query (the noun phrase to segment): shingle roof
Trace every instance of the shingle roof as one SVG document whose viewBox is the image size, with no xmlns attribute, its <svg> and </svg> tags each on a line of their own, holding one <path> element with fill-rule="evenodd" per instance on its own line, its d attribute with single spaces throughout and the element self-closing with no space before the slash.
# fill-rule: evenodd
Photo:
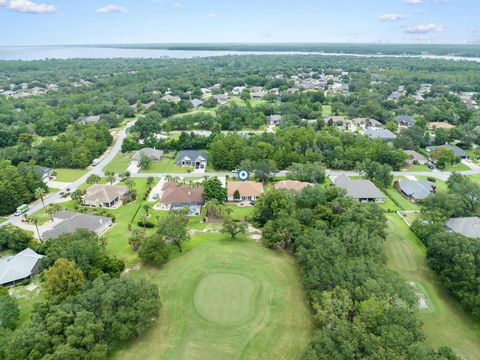
<svg viewBox="0 0 480 360">
<path fill-rule="evenodd" d="M 198 158 L 203 158 L 203 160 L 207 161 L 208 159 L 208 154 L 202 151 L 194 150 L 184 150 L 179 153 L 179 154 L 176 159 L 175 163 L 179 163 L 183 160 L 187 158 L 192 161 L 194 162 L 201 159 Z"/>
<path fill-rule="evenodd" d="M 426 157 L 419 153 L 413 150 L 404 150 L 404 151 L 412 160 L 420 162 L 424 162 L 427 161 Z"/>
<path fill-rule="evenodd" d="M 427 147 L 428 152 L 429 151 L 432 151 L 438 148 L 446 148 L 450 149 L 454 151 L 455 156 L 460 157 L 466 157 L 467 155 L 467 154 L 464 150 L 459 147 L 455 145 L 446 144 L 446 145 L 435 146 L 431 146 Z"/>
<path fill-rule="evenodd" d="M 416 119 L 415 121 L 411 116 L 404 115 L 400 115 L 395 118 L 395 121 L 400 124 L 413 125 L 416 123 Z"/>
<path fill-rule="evenodd" d="M 85 229 L 90 231 L 97 232 L 105 226 L 105 224 L 109 224 L 113 221 L 109 217 L 90 215 L 79 213 L 67 211 L 62 211 L 55 214 L 53 218 L 63 220 L 52 228 L 41 235 L 44 240 L 57 237 L 62 234 L 66 233 L 70 233 L 74 232 L 79 229 Z"/>
<path fill-rule="evenodd" d="M 372 139 L 391 140 L 393 140 L 397 138 L 397 136 L 389 130 L 387 129 L 371 127 L 365 130 L 365 135 Z"/>
<path fill-rule="evenodd" d="M 128 188 L 121 186 L 108 185 L 100 184 L 95 184 L 88 188 L 85 195 L 82 200 L 86 202 L 94 202 L 99 201 L 103 203 L 110 203 L 116 199 L 122 196 L 128 192 Z"/>
<path fill-rule="evenodd" d="M 143 148 L 135 153 L 132 157 L 131 160 L 139 162 L 141 159 L 142 155 L 146 156 L 155 161 L 159 161 L 162 157 L 164 153 L 164 151 L 151 148 Z"/>
<path fill-rule="evenodd" d="M 0 285 L 7 284 L 27 278 L 32 275 L 33 270 L 37 264 L 44 256 L 36 253 L 36 252 L 29 248 L 28 248 L 13 256 L 11 256 L 0 259 Z"/>
<path fill-rule="evenodd" d="M 405 180 L 399 180 L 398 183 L 400 189 L 405 195 L 410 196 L 418 200 L 426 199 L 434 190 L 435 186 L 432 182 L 427 181 Z"/>
<path fill-rule="evenodd" d="M 445 225 L 447 228 L 456 233 L 461 234 L 467 237 L 474 238 L 480 238 L 480 217 L 465 217 L 463 218 L 453 218 L 448 220 Z"/>
<path fill-rule="evenodd" d="M 385 199 L 385 195 L 369 180 L 353 180 L 349 179 L 346 175 L 340 175 L 335 178 L 333 182 L 336 187 L 346 190 L 347 195 L 355 199 Z"/>
<path fill-rule="evenodd" d="M 275 185 L 275 189 L 278 190 L 282 189 L 300 191 L 304 189 L 306 187 L 311 185 L 310 183 L 297 181 L 293 180 L 284 180 L 277 182 Z"/>
<path fill-rule="evenodd" d="M 259 197 L 263 192 L 263 184 L 260 182 L 249 181 L 241 182 L 227 182 L 227 195 L 230 197 L 234 195 L 235 191 L 239 190 L 240 196 L 254 196 Z"/>
<path fill-rule="evenodd" d="M 190 203 L 194 204 L 199 203 L 203 203 L 203 187 L 196 188 L 188 187 L 177 187 L 176 183 L 168 182 L 163 187 L 164 191 L 161 198 L 160 203 L 167 204 L 186 204 Z"/>
</svg>

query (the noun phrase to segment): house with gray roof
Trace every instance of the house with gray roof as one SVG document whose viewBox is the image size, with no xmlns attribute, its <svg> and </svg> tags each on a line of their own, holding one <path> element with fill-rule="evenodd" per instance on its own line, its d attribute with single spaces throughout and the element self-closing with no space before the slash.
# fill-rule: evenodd
<svg viewBox="0 0 480 360">
<path fill-rule="evenodd" d="M 143 155 L 144 156 L 150 158 L 153 162 L 157 162 L 160 161 L 164 154 L 164 151 L 155 149 L 153 148 L 143 148 L 135 153 L 131 158 L 131 162 L 135 162 L 139 163 Z"/>
<path fill-rule="evenodd" d="M 425 199 L 436 192 L 436 188 L 435 184 L 429 181 L 405 180 L 397 180 L 394 185 L 397 190 L 404 196 L 413 202 L 417 202 Z"/>
<path fill-rule="evenodd" d="M 463 235 L 470 238 L 480 238 L 480 217 L 465 217 L 461 218 L 451 218 L 446 222 L 445 226 L 447 230 L 455 233 Z"/>
<path fill-rule="evenodd" d="M 13 256 L 8 256 L 0 259 L 0 285 L 12 285 L 21 281 L 32 277 L 40 272 L 41 266 L 41 259 L 45 256 L 36 253 L 33 249 L 28 248 Z"/>
<path fill-rule="evenodd" d="M 370 127 L 365 130 L 364 134 L 370 138 L 371 139 L 378 139 L 386 141 L 391 141 L 396 139 L 397 137 L 394 133 L 387 129 L 382 128 Z"/>
<path fill-rule="evenodd" d="M 55 224 L 50 230 L 45 231 L 42 235 L 42 239 L 45 240 L 56 238 L 62 234 L 68 233 L 72 233 L 80 229 L 85 229 L 97 233 L 97 235 L 103 234 L 112 224 L 112 219 L 108 217 L 91 215 L 67 211 L 61 211 L 56 213 L 53 217 Z"/>
<path fill-rule="evenodd" d="M 172 102 L 177 103 L 181 101 L 181 98 L 178 96 L 173 96 L 169 94 L 168 94 L 164 96 L 160 99 L 168 102 Z"/>
<path fill-rule="evenodd" d="M 192 106 L 196 109 L 197 109 L 201 106 L 203 105 L 203 101 L 199 99 L 193 99 L 191 100 Z"/>
<path fill-rule="evenodd" d="M 202 151 L 194 150 L 185 150 L 180 152 L 175 161 L 175 165 L 185 167 L 192 167 L 195 169 L 205 169 L 207 166 L 208 158 L 208 154 Z"/>
<path fill-rule="evenodd" d="M 361 180 L 353 180 L 349 179 L 346 175 L 341 175 L 334 178 L 333 183 L 335 187 L 345 190 L 348 196 L 353 198 L 361 202 L 374 202 L 381 203 L 385 202 L 386 198 L 384 194 L 369 180 L 359 179 Z"/>
<path fill-rule="evenodd" d="M 404 150 L 404 152 L 407 156 L 408 154 L 407 164 L 425 164 L 429 161 L 428 160 L 426 157 L 419 153 L 413 150 Z"/>
<path fill-rule="evenodd" d="M 279 125 L 282 119 L 282 115 L 274 114 L 275 115 L 270 115 L 267 119 L 268 124 L 271 125 Z"/>
<path fill-rule="evenodd" d="M 445 144 L 446 145 L 434 146 L 430 146 L 425 149 L 429 152 L 430 152 L 438 148 L 446 148 L 452 150 L 453 150 L 455 156 L 456 156 L 462 159 L 467 159 L 468 157 L 468 153 L 467 155 L 466 151 L 455 145 Z"/>
<path fill-rule="evenodd" d="M 404 126 L 409 127 L 414 125 L 416 124 L 416 120 L 415 120 L 410 116 L 404 115 L 400 115 L 395 118 L 395 120 L 399 126 Z"/>
<path fill-rule="evenodd" d="M 79 122 L 82 124 L 97 124 L 100 120 L 100 116 L 98 115 L 94 115 L 96 116 L 86 116 L 81 118 Z"/>
</svg>

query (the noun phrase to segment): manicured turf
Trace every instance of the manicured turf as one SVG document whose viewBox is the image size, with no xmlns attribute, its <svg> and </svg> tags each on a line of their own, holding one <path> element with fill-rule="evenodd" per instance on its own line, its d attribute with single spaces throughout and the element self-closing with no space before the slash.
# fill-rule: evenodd
<svg viewBox="0 0 480 360">
<path fill-rule="evenodd" d="M 469 177 L 472 181 L 477 183 L 480 184 L 480 175 L 471 175 L 473 176 L 469 176 Z"/>
<path fill-rule="evenodd" d="M 226 208 L 230 208 L 234 211 L 231 213 L 232 218 L 236 220 L 245 220 L 245 218 L 247 218 L 252 214 L 254 207 L 248 206 L 238 206 L 234 204 L 228 204 Z"/>
<path fill-rule="evenodd" d="M 456 300 L 451 297 L 439 283 L 432 272 L 428 269 L 425 258 L 425 248 L 402 220 L 396 214 L 388 214 L 389 235 L 386 242 L 387 260 L 388 267 L 395 271 L 399 272 L 404 279 L 416 288 L 417 292 L 422 295 L 425 307 L 421 312 L 421 317 L 424 323 L 423 327 L 427 343 L 433 347 L 448 346 L 452 347 L 463 359 L 472 360 L 480 358 L 480 333 L 477 329 L 479 324 L 475 323 L 462 309 Z"/>
<path fill-rule="evenodd" d="M 322 105 L 322 115 L 325 116 L 330 116 L 332 113 L 331 109 L 331 105 Z"/>
<path fill-rule="evenodd" d="M 415 172 L 429 172 L 433 171 L 426 165 L 414 164 L 410 166 L 403 169 L 402 170 L 402 171 Z"/>
<path fill-rule="evenodd" d="M 78 179 L 85 174 L 88 170 L 86 169 L 55 169 L 56 175 L 57 173 L 55 181 L 62 182 L 72 182 Z"/>
<path fill-rule="evenodd" d="M 402 210 L 420 210 L 421 208 L 420 206 L 414 203 L 406 198 L 394 188 L 392 187 L 387 189 L 383 192 Z"/>
<path fill-rule="evenodd" d="M 104 171 L 112 171 L 117 174 L 119 174 L 124 173 L 127 169 L 129 165 L 129 161 L 132 154 L 128 153 L 124 154 L 122 153 L 118 153 L 113 159 L 105 168 Z"/>
<path fill-rule="evenodd" d="M 470 168 L 464 164 L 463 163 L 459 163 L 451 166 L 448 166 L 444 171 L 452 172 L 456 172 L 470 170 Z"/>
<path fill-rule="evenodd" d="M 175 156 L 174 155 L 172 159 L 164 158 L 157 162 L 152 163 L 149 169 L 142 170 L 139 172 L 146 173 L 186 173 L 190 171 L 193 171 L 193 168 L 189 167 L 185 167 L 177 166 L 175 166 L 174 162 L 176 161 L 174 160 Z"/>
<path fill-rule="evenodd" d="M 117 352 L 113 358 L 130 360 L 171 359 L 298 359 L 302 358 L 308 344 L 311 330 L 310 315 L 305 302 L 302 286 L 294 259 L 263 248 L 251 240 L 241 239 L 233 241 L 223 234 L 207 233 L 208 241 L 169 262 L 161 270 L 145 269 L 129 272 L 128 276 L 148 278 L 158 284 L 162 303 L 161 318 L 146 334 Z"/>
</svg>

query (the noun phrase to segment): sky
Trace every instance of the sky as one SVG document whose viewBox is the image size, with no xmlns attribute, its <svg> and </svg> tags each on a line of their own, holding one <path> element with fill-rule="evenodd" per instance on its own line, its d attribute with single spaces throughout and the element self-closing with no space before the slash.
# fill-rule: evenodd
<svg viewBox="0 0 480 360">
<path fill-rule="evenodd" d="M 0 46 L 84 44 L 169 43 L 195 43 L 218 42 L 253 43 L 288 42 L 320 42 L 349 43 L 356 42 L 379 43 L 431 43 L 454 44 L 480 44 L 480 0 L 248 0 L 105 0 L 0 0 Z"/>
</svg>

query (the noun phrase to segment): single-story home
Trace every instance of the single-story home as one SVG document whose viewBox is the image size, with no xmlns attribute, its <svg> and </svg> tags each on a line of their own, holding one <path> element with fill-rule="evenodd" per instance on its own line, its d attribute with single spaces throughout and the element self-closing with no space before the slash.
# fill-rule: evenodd
<svg viewBox="0 0 480 360">
<path fill-rule="evenodd" d="M 135 153 L 131 158 L 131 162 L 135 162 L 139 163 L 143 155 L 144 156 L 150 158 L 153 162 L 157 162 L 160 161 L 164 154 L 164 151 L 151 148 L 143 148 Z"/>
<path fill-rule="evenodd" d="M 203 195 L 204 187 L 183 187 L 174 182 L 166 182 L 162 188 L 162 194 L 161 198 L 159 202 L 160 208 L 167 210 L 187 207 L 196 209 L 191 215 L 199 215 L 201 211 L 201 208 L 204 203 Z"/>
<path fill-rule="evenodd" d="M 373 202 L 382 203 L 386 201 L 386 196 L 369 180 L 359 179 L 361 180 L 353 180 L 349 179 L 346 175 L 341 175 L 336 177 L 333 181 L 335 187 L 345 190 L 348 196 L 353 198 L 361 202 Z"/>
<path fill-rule="evenodd" d="M 8 256 L 0 259 L 0 285 L 11 285 L 23 280 L 30 278 L 39 273 L 41 268 L 41 260 L 44 256 L 37 253 L 28 247 L 14 256 Z"/>
<path fill-rule="evenodd" d="M 416 124 L 416 120 L 415 120 L 410 116 L 404 115 L 400 115 L 395 118 L 395 120 L 398 125 L 409 127 L 414 125 Z"/>
<path fill-rule="evenodd" d="M 427 164 L 428 160 L 426 157 L 419 153 L 413 150 L 404 150 L 404 153 L 408 155 L 407 164 L 419 164 L 424 165 L 422 164 Z"/>
<path fill-rule="evenodd" d="M 397 137 L 394 133 L 387 129 L 382 128 L 370 127 L 365 130 L 364 134 L 370 138 L 371 139 L 378 139 L 386 141 L 391 141 L 396 139 Z"/>
<path fill-rule="evenodd" d="M 306 182 L 302 182 L 294 180 L 283 180 L 276 183 L 275 184 L 275 189 L 278 190 L 282 190 L 280 189 L 299 191 L 303 190 L 304 188 L 313 185 L 311 184 Z"/>
<path fill-rule="evenodd" d="M 180 166 L 186 166 L 193 167 L 196 169 L 205 169 L 207 166 L 208 158 L 208 154 L 202 151 L 194 150 L 184 150 L 180 152 L 175 161 L 175 165 Z"/>
<path fill-rule="evenodd" d="M 172 102 L 177 103 L 181 101 L 181 98 L 178 96 L 173 96 L 169 94 L 168 94 L 164 96 L 160 99 L 168 102 Z"/>
<path fill-rule="evenodd" d="M 267 119 L 269 125 L 279 125 L 282 119 L 282 115 L 270 115 Z"/>
<path fill-rule="evenodd" d="M 110 208 L 118 204 L 123 196 L 129 192 L 127 187 L 111 185 L 107 184 L 95 184 L 88 188 L 82 199 L 82 203 L 87 206 L 99 207 L 103 207 Z"/>
<path fill-rule="evenodd" d="M 455 127 L 455 126 L 449 123 L 445 122 L 432 122 L 428 124 L 427 127 L 430 130 L 441 129 L 445 129 L 449 130 Z"/>
<path fill-rule="evenodd" d="M 346 121 L 346 118 L 343 116 L 328 116 L 326 117 L 325 118 L 325 123 L 329 124 L 338 125 L 345 125 Z"/>
<path fill-rule="evenodd" d="M 436 192 L 436 188 L 435 184 L 429 181 L 405 180 L 397 180 L 394 185 L 397 190 L 407 198 L 414 202 L 426 199 L 431 194 Z"/>
<path fill-rule="evenodd" d="M 262 99 L 266 96 L 268 95 L 268 91 L 267 91 L 263 89 L 256 91 L 252 91 L 250 95 L 253 100 L 258 100 Z"/>
<path fill-rule="evenodd" d="M 196 109 L 197 109 L 201 106 L 203 105 L 203 101 L 199 99 L 193 99 L 191 100 L 192 106 Z"/>
<path fill-rule="evenodd" d="M 445 144 L 446 145 L 434 146 L 430 146 L 425 149 L 429 152 L 430 152 L 438 148 L 447 148 L 453 150 L 455 156 L 460 157 L 458 158 L 464 159 L 468 158 L 468 153 L 467 155 L 466 151 L 455 145 Z"/>
<path fill-rule="evenodd" d="M 94 115 L 96 116 L 85 116 L 81 118 L 80 118 L 79 122 L 82 124 L 97 124 L 100 120 L 100 116 L 98 115 Z"/>
<path fill-rule="evenodd" d="M 227 201 L 243 201 L 247 200 L 250 201 L 254 201 L 258 199 L 263 193 L 263 185 L 261 182 L 247 181 L 242 182 L 227 182 Z M 238 191 L 238 197 L 235 196 Z"/>
<path fill-rule="evenodd" d="M 221 105 L 227 104 L 229 100 L 229 98 L 228 94 L 216 94 L 218 95 L 213 95 L 213 96 L 218 102 Z"/>
<path fill-rule="evenodd" d="M 461 218 L 452 218 L 447 221 L 445 225 L 446 229 L 449 231 L 463 235 L 470 238 L 480 238 L 480 217 L 465 217 Z"/>
<path fill-rule="evenodd" d="M 56 213 L 53 217 L 56 224 L 49 230 L 45 231 L 42 235 L 42 239 L 45 240 L 56 238 L 60 235 L 66 233 L 72 233 L 80 229 L 84 229 L 95 232 L 99 235 L 103 234 L 112 224 L 112 219 L 108 217 L 91 215 L 67 211 L 61 211 Z"/>
</svg>

